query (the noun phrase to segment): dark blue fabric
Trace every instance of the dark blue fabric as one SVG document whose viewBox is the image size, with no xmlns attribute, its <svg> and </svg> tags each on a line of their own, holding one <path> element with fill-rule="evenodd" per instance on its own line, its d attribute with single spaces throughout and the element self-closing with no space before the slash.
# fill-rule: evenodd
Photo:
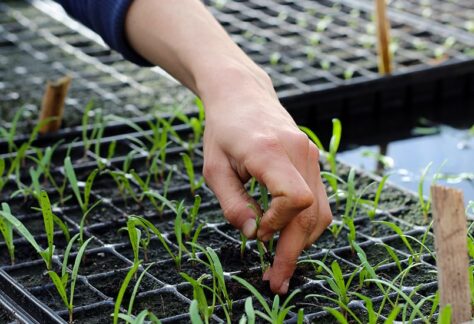
<svg viewBox="0 0 474 324">
<path fill-rule="evenodd" d="M 127 59 L 137 64 L 145 66 L 150 66 L 151 64 L 134 50 L 127 41 L 125 33 L 125 20 L 126 14 L 133 0 L 55 0 L 61 4 L 70 15 L 100 35 L 109 46 L 122 54 Z"/>
</svg>

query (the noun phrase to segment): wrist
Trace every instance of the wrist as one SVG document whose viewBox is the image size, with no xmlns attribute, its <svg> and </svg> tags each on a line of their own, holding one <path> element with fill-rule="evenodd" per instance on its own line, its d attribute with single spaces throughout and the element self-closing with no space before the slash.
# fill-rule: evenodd
<svg viewBox="0 0 474 324">
<path fill-rule="evenodd" d="M 196 94 L 206 103 L 211 104 L 207 106 L 213 106 L 213 104 L 221 101 L 228 102 L 234 98 L 238 101 L 244 100 L 246 98 L 258 98 L 264 96 L 271 96 L 276 98 L 271 79 L 266 72 L 249 60 L 251 64 L 247 64 L 240 61 L 226 59 L 224 65 L 216 65 L 204 68 L 202 73 L 196 73 L 194 78 L 196 85 Z"/>
</svg>

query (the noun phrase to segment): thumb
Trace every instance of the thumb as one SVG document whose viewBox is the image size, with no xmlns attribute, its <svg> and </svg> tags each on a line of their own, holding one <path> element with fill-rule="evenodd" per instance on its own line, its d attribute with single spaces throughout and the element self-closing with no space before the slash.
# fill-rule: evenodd
<svg viewBox="0 0 474 324">
<path fill-rule="evenodd" d="M 249 196 L 242 182 L 237 174 L 232 168 L 226 157 L 214 164 L 204 162 L 203 174 L 207 184 L 217 197 L 225 217 L 231 225 L 238 229 L 248 238 L 255 238 L 257 228 L 255 219 L 256 217 L 254 209 L 250 208 L 249 205 L 255 206 L 257 212 L 261 213 L 260 208 L 253 198 Z"/>
</svg>

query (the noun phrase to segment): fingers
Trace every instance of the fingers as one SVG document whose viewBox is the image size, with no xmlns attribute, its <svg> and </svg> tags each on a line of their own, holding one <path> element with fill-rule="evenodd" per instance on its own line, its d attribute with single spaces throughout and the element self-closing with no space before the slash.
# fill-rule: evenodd
<svg viewBox="0 0 474 324">
<path fill-rule="evenodd" d="M 265 184 L 272 195 L 272 201 L 269 209 L 262 218 L 258 232 L 258 236 L 261 240 L 266 241 L 270 239 L 274 233 L 283 228 L 302 211 L 312 205 L 314 201 L 314 196 L 302 175 L 291 161 L 286 153 L 279 144 L 271 143 L 266 143 L 266 148 L 265 153 L 253 156 L 246 164 L 249 173 L 253 175 L 261 182 Z M 304 158 L 307 153 L 308 142 L 306 138 L 306 148 L 303 153 Z"/>
<path fill-rule="evenodd" d="M 317 149 L 311 145 L 308 152 L 308 156 L 303 173 L 314 198 L 313 204 L 308 208 L 301 212 L 293 219 L 289 223 L 281 232 L 277 246 L 276 253 L 273 265 L 265 277 L 270 280 L 270 287 L 273 292 L 280 294 L 286 294 L 288 290 L 289 281 L 296 267 L 297 260 L 303 250 L 312 244 L 332 221 L 332 217 L 327 197 L 320 176 Z"/>
<path fill-rule="evenodd" d="M 248 238 L 255 238 L 256 232 L 255 212 L 247 206 L 250 204 L 254 205 L 258 212 L 261 213 L 259 206 L 247 193 L 239 177 L 233 170 L 226 157 L 219 159 L 214 159 L 220 163 L 216 164 L 211 164 L 206 161 L 203 170 L 203 174 L 207 184 L 216 195 L 225 216 L 231 225 L 240 230 Z"/>
</svg>

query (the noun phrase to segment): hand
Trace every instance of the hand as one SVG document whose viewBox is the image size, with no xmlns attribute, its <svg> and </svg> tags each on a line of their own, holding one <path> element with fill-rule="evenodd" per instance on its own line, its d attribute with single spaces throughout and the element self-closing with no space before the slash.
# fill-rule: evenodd
<svg viewBox="0 0 474 324">
<path fill-rule="evenodd" d="M 318 161 L 318 150 L 298 128 L 290 116 L 280 104 L 269 77 L 235 44 L 199 0 L 167 1 L 134 0 L 127 14 L 125 30 L 129 43 L 139 54 L 163 68 L 194 92 L 203 100 L 207 115 L 204 139 L 204 175 L 209 186 L 214 191 L 229 222 L 243 231 L 246 236 L 268 240 L 274 233 L 281 231 L 273 266 L 263 277 L 269 280 L 272 291 L 282 294 L 287 292 L 289 280 L 293 273 L 301 251 L 313 243 L 330 223 L 332 217 L 320 176 Z M 252 175 L 267 187 L 273 198 L 270 208 L 263 216 L 258 233 L 256 233 L 255 214 L 246 206 L 250 203 L 257 205 L 246 193 L 244 185 Z"/>
<path fill-rule="evenodd" d="M 281 294 L 287 293 L 290 279 L 295 269 L 297 260 L 303 249 L 311 245 L 331 222 L 332 217 L 327 198 L 321 179 L 318 161 L 319 153 L 317 148 L 297 126 L 289 114 L 280 104 L 268 78 L 254 77 L 258 82 L 240 80 L 237 84 L 241 84 L 219 95 L 222 88 L 226 88 L 225 83 L 232 83 L 232 73 L 229 73 L 225 81 L 214 87 L 214 95 L 210 98 L 203 98 L 207 113 L 204 140 L 204 176 L 208 185 L 216 195 L 227 219 L 232 225 L 241 230 L 246 237 L 253 238 L 257 235 L 260 240 L 267 241 L 280 230 L 280 236 L 273 265 L 264 276 L 264 280 L 270 280 L 270 287 L 273 292 Z M 247 194 L 244 185 L 252 176 L 266 185 L 272 197 L 271 207 L 263 216 L 257 233 L 254 213 L 248 206 L 249 202 L 258 208 L 257 203 Z"/>
</svg>

